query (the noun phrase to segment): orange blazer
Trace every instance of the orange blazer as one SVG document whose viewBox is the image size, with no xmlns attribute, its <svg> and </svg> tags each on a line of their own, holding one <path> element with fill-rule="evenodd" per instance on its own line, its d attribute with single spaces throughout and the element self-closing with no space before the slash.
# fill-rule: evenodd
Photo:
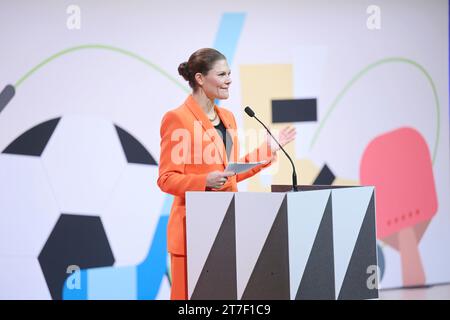
<svg viewBox="0 0 450 320">
<path fill-rule="evenodd" d="M 222 191 L 237 192 L 237 183 L 254 175 L 271 164 L 276 160 L 276 153 L 272 154 L 268 145 L 263 145 L 244 157 L 239 159 L 239 148 L 236 130 L 236 122 L 232 113 L 224 108 L 214 106 L 217 113 L 225 127 L 231 133 L 233 144 L 229 160 L 227 156 L 225 147 L 222 139 L 192 95 L 189 95 L 183 104 L 179 107 L 166 113 L 162 119 L 160 131 L 161 139 L 161 144 L 158 185 L 163 192 L 171 194 L 175 196 L 169 217 L 167 233 L 167 243 L 168 251 L 173 254 L 186 255 L 186 235 L 185 228 L 186 224 L 185 191 Z M 224 171 L 229 161 L 237 163 L 237 158 L 239 162 L 259 161 L 268 160 L 266 164 L 258 166 L 246 172 L 228 178 L 227 182 L 220 189 L 210 190 L 206 188 L 206 176 L 213 171 Z M 211 157 L 216 160 L 212 162 Z"/>
</svg>

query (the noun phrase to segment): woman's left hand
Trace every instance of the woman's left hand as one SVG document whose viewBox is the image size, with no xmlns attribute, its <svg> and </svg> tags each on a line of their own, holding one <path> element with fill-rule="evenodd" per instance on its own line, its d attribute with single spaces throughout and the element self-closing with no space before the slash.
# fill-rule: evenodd
<svg viewBox="0 0 450 320">
<path fill-rule="evenodd" d="M 289 125 L 283 128 L 282 128 L 278 135 L 278 137 L 275 133 L 274 135 L 277 139 L 282 147 L 283 147 L 295 139 L 296 135 L 296 130 L 294 126 Z M 272 137 L 267 133 L 267 135 L 268 143 L 271 149 L 272 153 L 274 153 L 281 149 L 280 148 L 278 144 L 274 141 Z"/>
</svg>

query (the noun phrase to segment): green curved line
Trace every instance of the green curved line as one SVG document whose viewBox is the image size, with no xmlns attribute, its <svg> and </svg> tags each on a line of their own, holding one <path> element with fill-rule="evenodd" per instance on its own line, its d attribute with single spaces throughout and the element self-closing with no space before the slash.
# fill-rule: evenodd
<svg viewBox="0 0 450 320">
<path fill-rule="evenodd" d="M 189 89 L 185 86 L 160 67 L 138 55 L 132 52 L 116 47 L 106 45 L 96 44 L 87 44 L 73 47 L 60 51 L 52 55 L 44 60 L 34 67 L 19 79 L 14 85 L 16 89 L 28 78 L 38 70 L 53 60 L 67 54 L 72 53 L 76 51 L 88 49 L 97 49 L 113 51 L 119 53 L 120 53 L 135 59 L 143 63 L 158 72 L 186 92 L 189 92 Z"/>
<path fill-rule="evenodd" d="M 440 123 L 440 106 L 436 88 L 434 83 L 431 77 L 427 71 L 421 65 L 416 62 L 409 59 L 404 58 L 400 57 L 393 57 L 379 60 L 369 65 L 358 73 L 348 82 L 344 88 L 338 95 L 334 100 L 328 110 L 323 119 L 320 123 L 311 141 L 310 146 L 310 150 L 312 149 L 317 139 L 320 132 L 336 106 L 340 101 L 348 90 L 352 87 L 354 83 L 358 80 L 370 70 L 376 67 L 386 63 L 392 63 L 396 62 L 405 63 L 409 64 L 417 68 L 425 75 L 429 82 L 432 88 L 436 106 L 437 116 L 437 122 L 436 131 L 435 144 L 433 148 L 433 152 L 432 163 L 434 164 L 439 143 Z"/>
</svg>

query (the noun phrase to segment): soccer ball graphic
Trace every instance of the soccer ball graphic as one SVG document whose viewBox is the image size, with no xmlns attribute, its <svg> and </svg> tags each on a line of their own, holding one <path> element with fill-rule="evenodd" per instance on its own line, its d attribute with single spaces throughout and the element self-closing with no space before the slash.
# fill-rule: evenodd
<svg viewBox="0 0 450 320">
<path fill-rule="evenodd" d="M 66 115 L 40 123 L 23 133 L 5 148 L 0 155 L 0 189 L 3 193 L 0 205 L 0 245 L 2 272 L 0 283 L 2 287 L 0 298 L 41 299 L 62 299 L 63 286 L 70 266 L 76 266 L 82 269 L 112 266 L 116 267 L 137 265 L 147 257 L 160 217 L 164 196 L 156 184 L 158 169 L 156 161 L 150 152 L 129 132 L 108 120 L 96 117 L 76 115 Z M 26 284 L 24 288 L 18 288 L 17 283 Z M 167 256 L 161 256 L 164 264 Z"/>
</svg>

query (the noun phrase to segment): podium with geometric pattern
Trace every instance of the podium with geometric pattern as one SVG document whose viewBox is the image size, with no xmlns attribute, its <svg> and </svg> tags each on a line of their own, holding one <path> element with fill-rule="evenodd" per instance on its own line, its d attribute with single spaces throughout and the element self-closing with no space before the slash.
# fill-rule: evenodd
<svg viewBox="0 0 450 320">
<path fill-rule="evenodd" d="M 188 299 L 270 300 L 285 299 L 372 299 L 378 297 L 378 286 L 374 187 L 299 186 L 299 192 L 281 192 L 290 186 L 272 186 L 272 193 L 240 192 L 186 192 L 186 215 Z"/>
</svg>

